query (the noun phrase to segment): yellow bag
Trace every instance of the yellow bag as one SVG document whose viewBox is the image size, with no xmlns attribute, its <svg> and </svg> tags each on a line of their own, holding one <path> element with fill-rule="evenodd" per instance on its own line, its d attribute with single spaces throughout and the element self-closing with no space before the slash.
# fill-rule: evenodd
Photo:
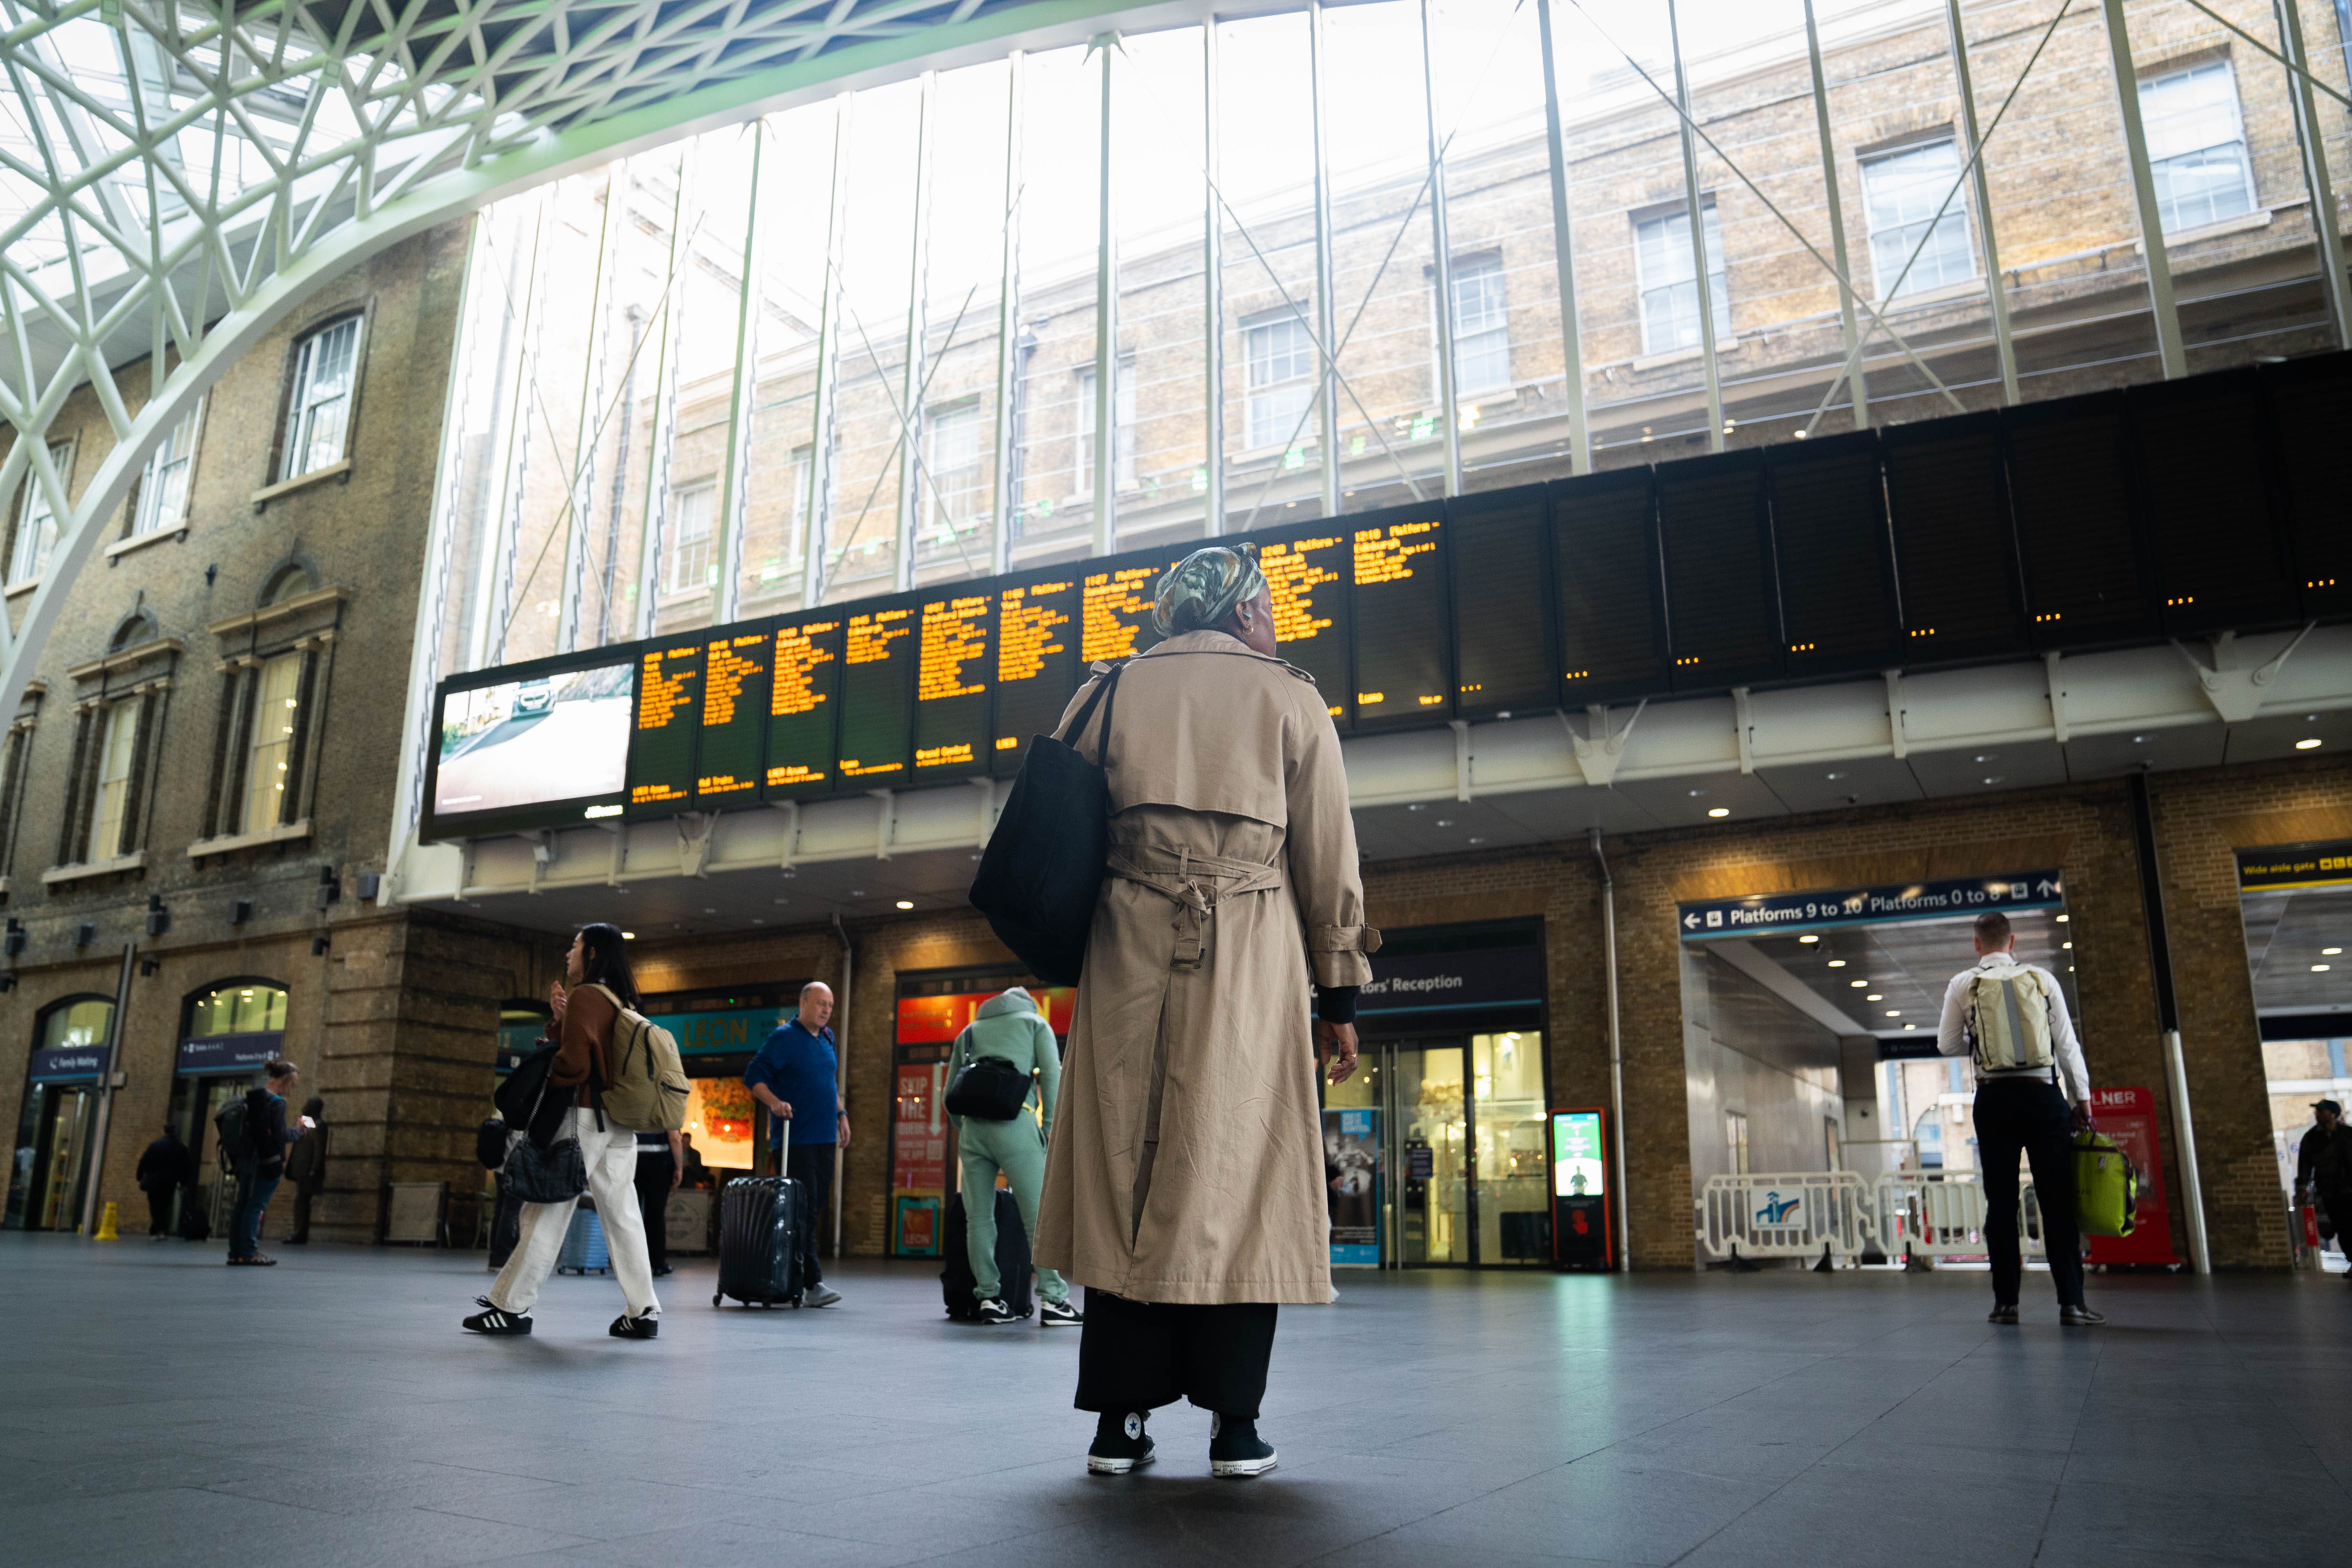
<svg viewBox="0 0 2352 1568">
<path fill-rule="evenodd" d="M 2127 1155 L 2109 1139 L 2095 1131 L 2086 1130 L 2074 1135 L 2073 1156 L 2074 1165 L 2078 1229 L 2085 1236 L 2120 1237 L 2130 1236 L 2136 1228 L 2137 1174 Z"/>
</svg>

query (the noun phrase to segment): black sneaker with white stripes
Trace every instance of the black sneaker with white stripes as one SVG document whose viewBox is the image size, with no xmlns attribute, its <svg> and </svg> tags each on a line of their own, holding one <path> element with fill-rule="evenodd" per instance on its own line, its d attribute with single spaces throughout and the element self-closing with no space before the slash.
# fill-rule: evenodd
<svg viewBox="0 0 2352 1568">
<path fill-rule="evenodd" d="M 1211 1455 L 1212 1476 L 1223 1479 L 1244 1479 L 1259 1476 L 1276 1468 L 1276 1450 L 1257 1436 L 1254 1420 L 1237 1420 L 1219 1415 L 1213 1415 Z"/>
<path fill-rule="evenodd" d="M 633 1317 L 625 1313 L 610 1324 L 609 1331 L 610 1336 L 627 1339 L 649 1340 L 658 1336 L 658 1317 L 650 1313 L 642 1317 Z"/>
<path fill-rule="evenodd" d="M 514 1314 L 498 1307 L 487 1296 L 476 1299 L 485 1311 L 462 1319 L 462 1327 L 467 1331 L 488 1335 L 529 1335 L 532 1331 L 532 1319 L 527 1314 Z"/>
<path fill-rule="evenodd" d="M 1040 1299 L 1037 1307 L 1040 1326 L 1047 1328 L 1057 1326 L 1082 1326 L 1084 1321 L 1083 1314 L 1067 1301 L 1055 1301 Z"/>
</svg>

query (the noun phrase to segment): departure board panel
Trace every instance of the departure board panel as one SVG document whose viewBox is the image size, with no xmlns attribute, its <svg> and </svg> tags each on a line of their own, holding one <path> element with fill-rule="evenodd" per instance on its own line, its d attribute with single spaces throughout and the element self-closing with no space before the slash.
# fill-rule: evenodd
<svg viewBox="0 0 2352 1568">
<path fill-rule="evenodd" d="M 2003 410 L 2009 472 L 2032 635 L 2036 647 L 2153 635 L 2157 626 L 2133 519 L 2123 394 L 2106 393 Z"/>
<path fill-rule="evenodd" d="M 1003 588 L 999 593 L 992 770 L 1001 778 L 1015 774 L 1031 738 L 1052 731 L 1078 684 L 1082 586 L 1076 574 L 1045 578 Z"/>
<path fill-rule="evenodd" d="M 835 785 L 835 727 L 838 716 L 845 623 L 838 614 L 784 620 L 775 627 L 772 638 L 764 795 L 771 799 L 789 799 L 829 792 Z"/>
<path fill-rule="evenodd" d="M 990 691 L 995 625 L 994 596 L 983 584 L 961 585 L 972 590 L 925 599 L 920 610 L 914 742 L 914 774 L 917 780 L 953 778 L 984 770 L 990 748 Z"/>
<path fill-rule="evenodd" d="M 1657 469 L 1659 526 L 1664 570 L 1675 690 L 1713 689 L 1770 678 L 1783 668 L 1761 451 L 1749 451 L 1696 458 L 1662 465 Z"/>
<path fill-rule="evenodd" d="M 1086 671 L 1094 662 L 1121 659 L 1144 651 L 1160 640 L 1152 624 L 1154 596 L 1159 581 L 1174 561 L 1158 556 L 1146 561 L 1116 556 L 1108 561 L 1086 563 L 1094 569 L 1083 574 L 1083 615 L 1078 679 L 1082 685 Z"/>
<path fill-rule="evenodd" d="M 1448 505 L 1458 713 L 1465 718 L 1546 709 L 1554 705 L 1545 566 L 1549 507 L 1544 489 L 1528 487 L 1462 499 Z"/>
<path fill-rule="evenodd" d="M 2266 370 L 2268 418 L 2273 439 L 2284 525 L 2305 616 L 2311 619 L 2352 614 L 2352 499 L 2347 499 L 2338 443 L 2352 424 L 2352 355 L 2337 354 L 2295 361 Z"/>
<path fill-rule="evenodd" d="M 1349 575 L 1353 541 L 1342 520 L 1286 531 L 1262 544 L 1259 563 L 1267 579 L 1275 612 L 1275 625 L 1280 657 L 1313 677 L 1337 727 L 1344 732 L 1351 727 Z"/>
<path fill-rule="evenodd" d="M 1357 626 L 1353 689 L 1356 728 L 1366 731 L 1399 728 L 1452 717 L 1451 611 L 1443 505 L 1435 504 L 1363 514 L 1349 520 Z"/>
<path fill-rule="evenodd" d="M 908 782 L 915 670 L 919 654 L 918 604 L 908 599 L 875 602 L 846 616 L 837 747 L 841 784 L 846 787 L 893 787 Z"/>
<path fill-rule="evenodd" d="M 733 629 L 709 639 L 706 647 L 702 709 L 696 773 L 696 804 L 708 808 L 754 801 L 760 797 L 772 671 L 771 634 L 764 626 Z"/>
<path fill-rule="evenodd" d="M 1774 541 L 1778 552 L 1788 669 L 1791 675 L 1866 672 L 1885 668 L 1897 637 L 1877 438 L 1866 430 L 1769 448 Z"/>
<path fill-rule="evenodd" d="M 628 752 L 627 780 L 630 814 L 657 815 L 692 807 L 705 655 L 704 640 L 698 636 L 689 643 L 649 645 L 640 655 L 634 726 Z"/>
<path fill-rule="evenodd" d="M 1577 707 L 1664 690 L 1669 680 L 1651 469 L 1614 471 L 1551 485 L 1563 700 Z"/>
<path fill-rule="evenodd" d="M 2132 387 L 2126 394 L 2134 435 L 2133 468 L 2137 477 L 2145 528 L 2153 550 L 2156 586 L 2167 635 L 2184 636 L 2293 624 L 2300 607 L 2272 507 L 2275 462 L 2267 446 L 2258 374 L 2247 369 Z"/>
<path fill-rule="evenodd" d="M 1881 434 L 1881 445 L 1903 622 L 1902 653 L 1906 661 L 1966 659 L 2027 651 L 1998 414 L 1990 412 L 1891 427 Z"/>
</svg>

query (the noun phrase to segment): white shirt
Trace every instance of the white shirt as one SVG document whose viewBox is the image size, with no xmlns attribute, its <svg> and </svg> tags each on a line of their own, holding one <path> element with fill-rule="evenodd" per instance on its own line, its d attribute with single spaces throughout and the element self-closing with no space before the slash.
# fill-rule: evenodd
<svg viewBox="0 0 2352 1568">
<path fill-rule="evenodd" d="M 2002 952 L 1983 955 L 1976 966 L 1955 976 L 1948 984 L 1939 1025 L 1937 1043 L 1941 1056 L 1969 1055 L 1973 1047 L 1966 1034 L 1969 984 L 1983 971 L 2012 964 L 2039 973 L 2045 979 L 2051 1004 L 2052 1043 L 2063 1089 L 2071 1105 L 2087 1102 L 2090 1091 L 2086 1067 L 2062 989 L 2049 971 L 2034 965 L 2019 964 L 2011 952 Z M 2040 1077 L 2044 1068 L 2017 1068 L 1989 1072 L 1979 1068 L 1980 1079 Z"/>
</svg>

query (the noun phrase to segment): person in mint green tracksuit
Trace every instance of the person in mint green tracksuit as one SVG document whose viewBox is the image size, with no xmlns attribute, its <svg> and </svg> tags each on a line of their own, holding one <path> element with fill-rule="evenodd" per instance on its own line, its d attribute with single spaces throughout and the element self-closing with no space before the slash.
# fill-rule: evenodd
<svg viewBox="0 0 2352 1568">
<path fill-rule="evenodd" d="M 1000 1058 L 1038 1082 L 1022 1113 L 1002 1122 L 950 1116 L 959 1136 L 966 1224 L 966 1243 L 982 1322 L 1012 1321 L 996 1261 L 995 1184 L 1001 1170 L 1015 1199 L 1024 1226 L 1034 1243 L 1049 1136 L 1060 1075 L 1059 1053 L 1054 1033 L 1026 989 L 1015 985 L 983 1004 L 954 1043 L 946 1075 L 950 1084 L 974 1057 Z M 1067 1284 L 1055 1269 L 1037 1268 L 1041 1326 L 1076 1326 L 1083 1321 L 1069 1302 Z M 1043 1122 L 1028 1114 L 1027 1103 L 1040 1107 Z"/>
</svg>

